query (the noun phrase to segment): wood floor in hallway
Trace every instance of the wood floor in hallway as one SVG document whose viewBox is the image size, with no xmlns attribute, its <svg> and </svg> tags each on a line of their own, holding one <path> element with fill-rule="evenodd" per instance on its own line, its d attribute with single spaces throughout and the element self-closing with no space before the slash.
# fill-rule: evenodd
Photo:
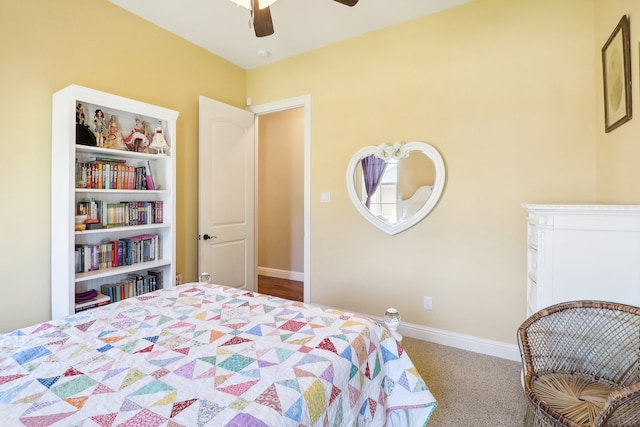
<svg viewBox="0 0 640 427">
<path fill-rule="evenodd" d="M 303 301 L 303 282 L 260 275 L 258 277 L 258 292 L 283 298 L 296 301 Z"/>
</svg>

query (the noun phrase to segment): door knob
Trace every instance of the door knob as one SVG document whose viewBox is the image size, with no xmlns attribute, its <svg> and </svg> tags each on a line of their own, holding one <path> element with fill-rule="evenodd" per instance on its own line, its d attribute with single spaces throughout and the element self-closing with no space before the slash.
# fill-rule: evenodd
<svg viewBox="0 0 640 427">
<path fill-rule="evenodd" d="M 215 236 L 211 236 L 207 234 L 204 234 L 203 239 L 206 240 L 214 239 L 217 237 Z"/>
</svg>

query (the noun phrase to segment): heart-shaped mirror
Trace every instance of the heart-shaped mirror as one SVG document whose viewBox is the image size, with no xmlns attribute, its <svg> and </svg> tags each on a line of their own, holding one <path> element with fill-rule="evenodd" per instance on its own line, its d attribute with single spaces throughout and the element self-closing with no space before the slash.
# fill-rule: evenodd
<svg viewBox="0 0 640 427">
<path fill-rule="evenodd" d="M 443 159 L 438 151 L 429 143 L 415 141 L 404 143 L 386 144 L 365 147 L 354 154 L 349 164 L 347 172 L 347 190 L 354 205 L 367 221 L 386 233 L 393 235 L 408 229 L 423 219 L 435 206 L 443 191 L 446 173 Z"/>
</svg>

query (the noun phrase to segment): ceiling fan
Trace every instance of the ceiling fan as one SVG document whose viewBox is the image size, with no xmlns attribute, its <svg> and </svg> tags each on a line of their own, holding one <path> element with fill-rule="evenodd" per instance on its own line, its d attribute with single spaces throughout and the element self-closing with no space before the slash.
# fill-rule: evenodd
<svg viewBox="0 0 640 427">
<path fill-rule="evenodd" d="M 252 14 L 252 22 L 256 37 L 263 37 L 271 35 L 274 33 L 273 23 L 269 6 L 277 0 L 232 0 L 233 2 L 250 10 Z M 344 5 L 351 7 L 355 6 L 359 0 L 333 0 Z"/>
</svg>

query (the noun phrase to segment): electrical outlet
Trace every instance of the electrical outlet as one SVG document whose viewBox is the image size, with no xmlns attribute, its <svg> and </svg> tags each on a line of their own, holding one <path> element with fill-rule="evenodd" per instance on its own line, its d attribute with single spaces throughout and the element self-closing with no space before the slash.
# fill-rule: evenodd
<svg viewBox="0 0 640 427">
<path fill-rule="evenodd" d="M 423 299 L 423 305 L 425 310 L 432 310 L 433 306 L 433 304 L 432 297 L 428 296 L 424 296 Z"/>
</svg>

